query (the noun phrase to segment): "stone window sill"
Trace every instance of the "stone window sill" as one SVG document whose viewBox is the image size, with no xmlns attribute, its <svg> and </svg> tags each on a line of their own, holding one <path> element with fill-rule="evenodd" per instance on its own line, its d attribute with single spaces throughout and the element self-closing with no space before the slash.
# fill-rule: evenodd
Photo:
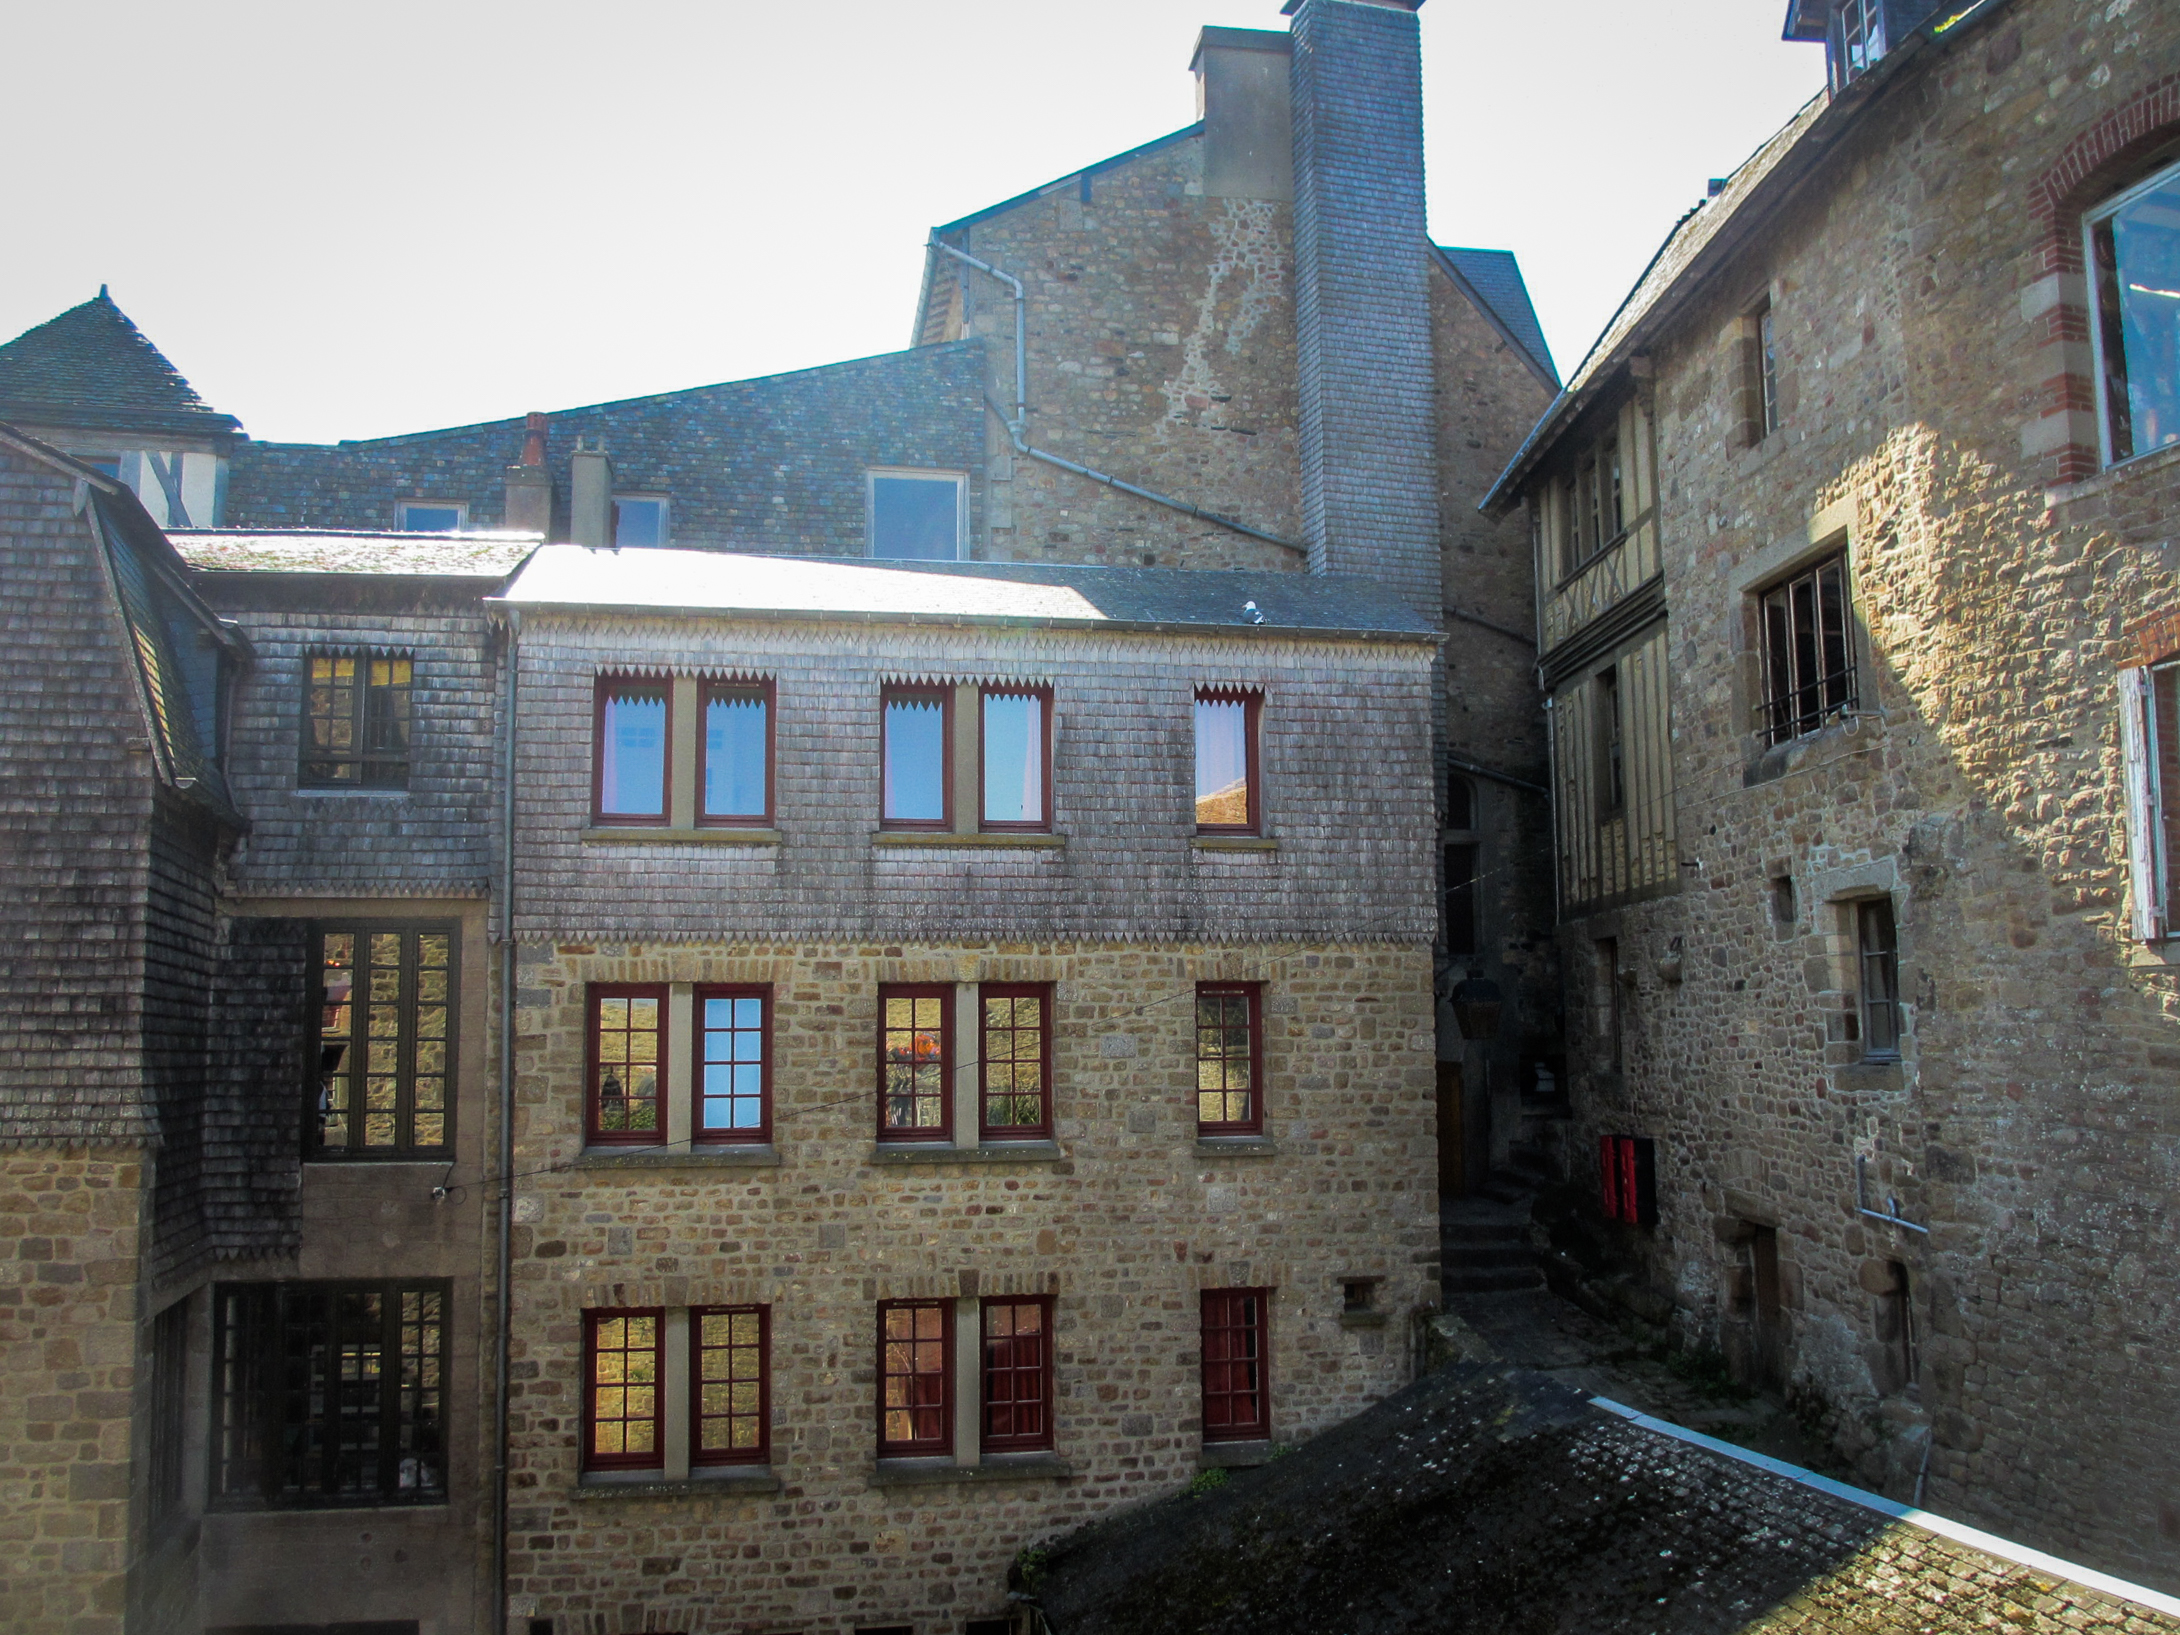
<svg viewBox="0 0 2180 1635">
<path fill-rule="evenodd" d="M 782 1161 L 776 1148 L 768 1143 L 695 1147 L 655 1148 L 635 1147 L 587 1147 L 569 1166 L 574 1169 L 697 1169 L 778 1167 Z"/>
<path fill-rule="evenodd" d="M 1836 1087 L 1842 1091 L 1858 1091 L 1884 1093 L 1898 1093 L 1905 1089 L 1904 1064 L 1898 1061 L 1857 1061 L 1833 1067 L 1832 1072 Z"/>
<path fill-rule="evenodd" d="M 1054 1141 L 1027 1141 L 1016 1143 L 993 1143 L 970 1147 L 960 1147 L 934 1143 L 880 1143 L 873 1148 L 869 1162 L 879 1165 L 915 1165 L 957 1163 L 1031 1163 L 1052 1162 L 1064 1159 L 1063 1149 Z"/>
<path fill-rule="evenodd" d="M 740 847 L 779 847 L 783 842 L 783 834 L 776 829 L 723 827 L 675 828 L 630 825 L 590 827 L 582 830 L 579 837 L 583 844 L 661 844 Z"/>
<path fill-rule="evenodd" d="M 2111 488 L 2129 483 L 2133 480 L 2169 471 L 2180 464 L 2180 445 L 2170 445 L 2111 464 L 2089 478 L 2045 490 L 2047 507 L 2055 508 L 2096 496 Z"/>
<path fill-rule="evenodd" d="M 979 1484 L 1071 1477 L 1072 1466 L 1052 1454 L 990 1455 L 977 1465 L 963 1465 L 944 1460 L 876 1460 L 868 1477 L 870 1487 L 879 1488 L 947 1484 Z"/>
<path fill-rule="evenodd" d="M 1264 1157 L 1275 1156 L 1278 1150 L 1275 1140 L 1267 1137 L 1200 1137 L 1195 1141 L 1195 1151 L 1200 1156 L 1214 1158 Z"/>
<path fill-rule="evenodd" d="M 1037 832 L 999 832 L 995 833 L 930 831 L 878 831 L 871 834 L 871 844 L 880 847 L 949 847 L 1043 849 L 1062 849 L 1066 844 L 1065 834 Z"/>
<path fill-rule="evenodd" d="M 782 1490 L 783 1482 L 770 1466 L 722 1466 L 700 1475 L 668 1480 L 648 1472 L 611 1476 L 593 1473 L 582 1476 L 573 1492 L 577 1500 L 665 1500 L 695 1498 L 742 1498 L 775 1494 Z"/>
<path fill-rule="evenodd" d="M 1388 1320 L 1386 1313 L 1374 1310 L 1342 1311 L 1339 1321 L 1342 1328 L 1348 1330 L 1368 1330 L 1385 1328 Z"/>
<path fill-rule="evenodd" d="M 1220 1468 L 1224 1469 L 1251 1468 L 1269 1463 L 1274 1451 L 1274 1444 L 1269 1440 L 1256 1441 L 1209 1442 L 1202 1445 L 1198 1461 L 1199 1469 Z"/>
<path fill-rule="evenodd" d="M 1200 834 L 1190 837 L 1193 850 L 1212 852 L 1267 853 L 1279 850 L 1279 841 L 1273 836 L 1209 835 Z"/>
</svg>

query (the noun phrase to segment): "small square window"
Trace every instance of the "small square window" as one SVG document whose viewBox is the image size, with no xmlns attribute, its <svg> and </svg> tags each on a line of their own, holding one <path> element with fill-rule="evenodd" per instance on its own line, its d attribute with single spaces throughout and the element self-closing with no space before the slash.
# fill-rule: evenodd
<svg viewBox="0 0 2180 1635">
<path fill-rule="evenodd" d="M 1202 1436 L 1205 1442 L 1263 1440 L 1270 1435 L 1268 1372 L 1270 1290 L 1263 1289 L 1204 1290 L 1201 1301 Z"/>
<path fill-rule="evenodd" d="M 595 1145 L 658 1145 L 666 1139 L 662 1114 L 662 1086 L 668 994 L 666 985 L 595 984 L 589 989 L 588 1140 Z"/>
<path fill-rule="evenodd" d="M 953 1304 L 950 1300 L 888 1301 L 879 1305 L 879 1457 L 915 1457 L 945 1455 L 952 1453 L 953 1359 Z"/>
<path fill-rule="evenodd" d="M 770 1047 L 771 989 L 760 986 L 706 985 L 694 989 L 698 1057 L 693 1078 L 697 1094 L 693 1122 L 695 1140 L 709 1143 L 763 1143 L 771 1138 Z"/>
<path fill-rule="evenodd" d="M 663 497 L 617 496 L 613 499 L 613 539 L 616 548 L 656 548 L 668 545 L 669 502 Z"/>
<path fill-rule="evenodd" d="M 664 1465 L 664 1312 L 657 1308 L 589 1311 L 586 1315 L 584 1418 L 584 1465 L 586 1469 L 644 1469 Z"/>
<path fill-rule="evenodd" d="M 1052 1400 L 1051 1300 L 1049 1296 L 985 1299 L 981 1304 L 982 1350 L 982 1448 L 994 1452 L 1015 1452 L 1050 1449 L 1053 1445 Z"/>
<path fill-rule="evenodd" d="M 981 1138 L 988 1140 L 1026 1140 L 1049 1136 L 1051 1129 L 1051 987 L 1047 984 L 987 984 L 980 987 L 981 1031 Z"/>
<path fill-rule="evenodd" d="M 413 659 L 409 654 L 348 652 L 312 654 L 305 658 L 303 751 L 299 782 L 305 788 L 406 789 L 409 783 L 412 728 Z"/>
<path fill-rule="evenodd" d="M 951 690 L 943 687 L 897 687 L 886 689 L 882 701 L 882 827 L 943 830 L 951 826 Z"/>
<path fill-rule="evenodd" d="M 871 471 L 868 476 L 870 547 L 872 557 L 909 560 L 958 560 L 965 531 L 966 479 L 958 474 L 933 472 Z"/>
<path fill-rule="evenodd" d="M 984 688 L 980 696 L 980 743 L 981 827 L 988 831 L 1038 831 L 1050 829 L 1050 693 L 1042 689 Z"/>
<path fill-rule="evenodd" d="M 1256 834 L 1261 830 L 1261 784 L 1258 749 L 1261 694 L 1240 691 L 1201 690 L 1195 699 L 1195 808 L 1198 833 Z"/>
<path fill-rule="evenodd" d="M 773 814 L 772 725 L 773 690 L 770 683 L 706 682 L 700 704 L 703 730 L 700 742 L 700 822 L 708 825 L 759 826 L 771 823 Z"/>
<path fill-rule="evenodd" d="M 449 533 L 461 530 L 466 523 L 467 505 L 436 502 L 403 502 L 397 508 L 397 528 L 401 531 L 431 533 Z"/>
<path fill-rule="evenodd" d="M 879 989 L 878 1136 L 885 1141 L 946 1141 L 951 1139 L 953 988 L 948 984 L 885 985 Z"/>
<path fill-rule="evenodd" d="M 641 824 L 662 825 L 667 822 L 671 716 L 669 683 L 661 678 L 603 678 L 596 689 L 594 820 L 602 825 Z"/>
<path fill-rule="evenodd" d="M 1263 1125 L 1262 1086 L 1261 987 L 1252 983 L 1199 983 L 1196 993 L 1196 1091 L 1198 1134 L 1207 1136 L 1261 1133 Z"/>
<path fill-rule="evenodd" d="M 762 1306 L 693 1308 L 689 1314 L 692 1368 L 689 1393 L 691 1408 L 690 1462 L 694 1465 L 763 1464 L 769 1461 L 769 1308 Z"/>
</svg>

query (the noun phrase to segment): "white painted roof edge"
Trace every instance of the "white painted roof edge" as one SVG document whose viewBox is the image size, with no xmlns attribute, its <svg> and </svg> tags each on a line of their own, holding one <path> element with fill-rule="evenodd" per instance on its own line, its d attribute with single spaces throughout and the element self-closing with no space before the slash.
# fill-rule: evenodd
<svg viewBox="0 0 2180 1635">
<path fill-rule="evenodd" d="M 1661 1419 L 1603 1397 L 1591 1397 L 1592 1404 L 1650 1430 L 1783 1477 L 1858 1506 L 1910 1524 L 1997 1557 L 2169 1615 L 2180 1616 L 2180 1598 L 2075 1564 L 1924 1510 L 1898 1504 L 1879 1495 Z"/>
</svg>

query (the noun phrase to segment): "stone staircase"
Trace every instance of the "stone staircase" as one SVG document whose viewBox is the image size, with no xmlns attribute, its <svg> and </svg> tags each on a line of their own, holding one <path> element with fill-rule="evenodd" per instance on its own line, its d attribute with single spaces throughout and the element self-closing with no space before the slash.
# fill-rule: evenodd
<svg viewBox="0 0 2180 1635">
<path fill-rule="evenodd" d="M 1441 1203 L 1442 1291 L 1445 1297 L 1528 1290 L 1544 1287 L 1544 1278 L 1530 1241 L 1531 1210 L 1536 1193 L 1549 1177 L 1541 1154 L 1517 1145 L 1509 1168 L 1494 1171 L 1472 1196 Z"/>
</svg>

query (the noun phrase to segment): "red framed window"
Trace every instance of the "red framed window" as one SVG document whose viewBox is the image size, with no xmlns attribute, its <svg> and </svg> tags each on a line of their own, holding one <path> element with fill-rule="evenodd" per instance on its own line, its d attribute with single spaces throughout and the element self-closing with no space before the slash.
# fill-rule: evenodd
<svg viewBox="0 0 2180 1635">
<path fill-rule="evenodd" d="M 1051 1297 L 1041 1296 L 983 1300 L 981 1308 L 982 1347 L 981 1384 L 982 1408 L 981 1445 L 985 1450 L 1001 1452 L 1051 1449 L 1053 1445 L 1052 1392 Z"/>
<path fill-rule="evenodd" d="M 882 776 L 881 827 L 892 829 L 948 830 L 952 824 L 952 690 L 948 687 L 902 686 L 885 688 L 882 695 Z"/>
<path fill-rule="evenodd" d="M 593 821 L 601 825 L 662 825 L 667 824 L 671 734 L 671 688 L 666 678 L 600 677 L 595 691 Z"/>
<path fill-rule="evenodd" d="M 662 1097 L 662 1072 L 668 989 L 666 985 L 594 984 L 589 991 L 589 1046 L 587 1113 L 587 1139 L 594 1144 L 660 1144 L 665 1140 Z"/>
<path fill-rule="evenodd" d="M 774 821 L 775 782 L 773 744 L 774 688 L 772 681 L 707 680 L 700 686 L 696 815 L 699 825 L 765 827 Z"/>
<path fill-rule="evenodd" d="M 766 985 L 704 985 L 694 989 L 696 1063 L 692 1080 L 694 1088 L 693 1140 L 702 1143 L 765 1143 L 771 1139 L 771 988 Z"/>
<path fill-rule="evenodd" d="M 910 985 L 882 985 L 879 991 L 878 1093 L 878 1132 L 881 1140 L 950 1140 L 953 988 L 942 984 Z"/>
<path fill-rule="evenodd" d="M 953 1302 L 949 1301 L 883 1301 L 879 1307 L 879 1453 L 881 1457 L 916 1457 L 952 1453 Z"/>
<path fill-rule="evenodd" d="M 584 1465 L 590 1469 L 653 1469 L 663 1465 L 664 1313 L 660 1308 L 594 1310 L 586 1313 L 584 1424 Z"/>
<path fill-rule="evenodd" d="M 693 1308 L 689 1312 L 691 1424 L 691 1464 L 767 1463 L 769 1459 L 769 1307 L 761 1306 Z"/>
<path fill-rule="evenodd" d="M 1625 1224 L 1647 1226 L 1656 1224 L 1655 1145 L 1651 1138 L 1609 1134 L 1601 1137 L 1603 1212 L 1607 1219 Z"/>
<path fill-rule="evenodd" d="M 983 984 L 979 993 L 981 1041 L 980 1062 L 980 1139 L 1013 1140 L 1044 1138 L 1051 1133 L 1051 1063 L 1052 1001 L 1050 984 Z"/>
<path fill-rule="evenodd" d="M 1253 691 L 1221 689 L 1198 690 L 1195 700 L 1195 824 L 1199 833 L 1249 835 L 1261 832 L 1262 823 L 1259 736 L 1262 695 Z"/>
<path fill-rule="evenodd" d="M 1263 1440 L 1270 1436 L 1268 1363 L 1270 1289 L 1254 1288 L 1204 1291 L 1201 1296 L 1203 1438 L 1206 1442 Z"/>
<path fill-rule="evenodd" d="M 1051 827 L 1051 695 L 1049 689 L 993 686 L 981 689 L 979 731 L 980 828 L 987 832 L 1047 832 Z"/>
<path fill-rule="evenodd" d="M 1254 983 L 1203 983 L 1196 988 L 1196 1098 L 1199 1135 L 1259 1134 L 1263 1127 L 1261 986 Z"/>
</svg>

